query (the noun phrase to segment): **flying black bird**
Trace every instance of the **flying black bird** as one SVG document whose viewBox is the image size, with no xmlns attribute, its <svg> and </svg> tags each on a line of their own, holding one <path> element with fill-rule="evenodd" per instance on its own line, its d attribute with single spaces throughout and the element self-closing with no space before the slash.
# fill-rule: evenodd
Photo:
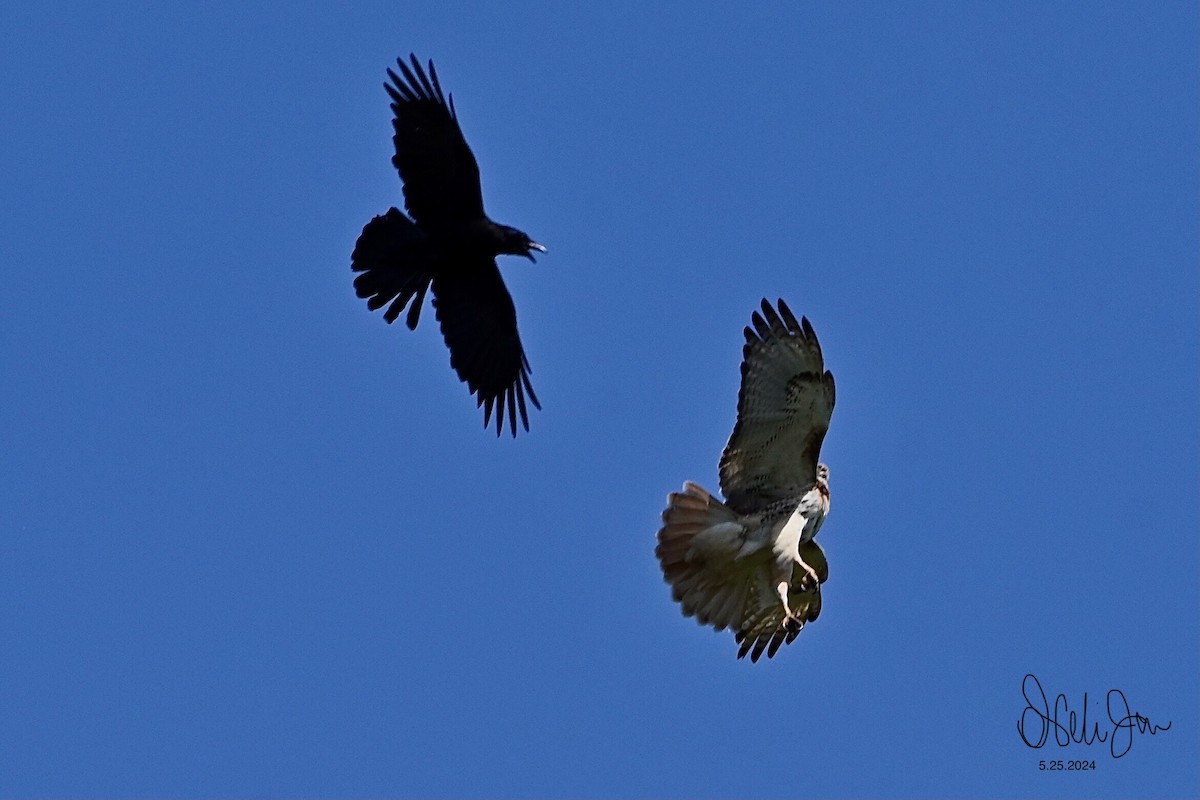
<svg viewBox="0 0 1200 800">
<path fill-rule="evenodd" d="M 391 161 L 400 174 L 408 217 L 394 207 L 366 224 L 351 256 L 355 290 L 372 311 L 387 306 L 383 316 L 390 325 L 408 305 L 406 325 L 415 330 L 426 292 L 432 287 L 434 310 L 451 357 L 451 365 L 484 410 L 486 428 L 495 410 L 497 436 L 501 434 L 506 410 L 514 438 L 518 413 L 525 430 L 529 430 L 526 399 L 541 409 L 529 379 L 530 368 L 518 334 L 515 309 L 495 261 L 497 254 L 521 255 L 534 261 L 531 251 L 547 251 L 520 230 L 493 222 L 484 212 L 478 166 L 458 124 L 452 96 L 444 95 L 431 60 L 427 73 L 413 54 L 410 66 L 398 58 L 399 75 L 388 68 L 389 83 L 383 84 L 392 101 L 395 154 Z"/>
</svg>

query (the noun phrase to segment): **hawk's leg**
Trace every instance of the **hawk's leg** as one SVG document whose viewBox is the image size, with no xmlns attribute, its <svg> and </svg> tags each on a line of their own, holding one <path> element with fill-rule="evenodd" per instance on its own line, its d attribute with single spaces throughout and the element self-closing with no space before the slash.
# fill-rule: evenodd
<svg viewBox="0 0 1200 800">
<path fill-rule="evenodd" d="M 806 573 L 805 577 L 801 579 L 801 589 L 805 590 L 820 591 L 820 582 L 817 574 L 813 568 L 797 556 L 796 562 Z"/>
<path fill-rule="evenodd" d="M 784 609 L 785 617 L 781 626 L 790 631 L 797 631 L 802 627 L 803 623 L 791 610 L 788 601 L 788 594 L 790 587 L 790 581 L 783 580 L 777 586 L 777 591 Z"/>
</svg>

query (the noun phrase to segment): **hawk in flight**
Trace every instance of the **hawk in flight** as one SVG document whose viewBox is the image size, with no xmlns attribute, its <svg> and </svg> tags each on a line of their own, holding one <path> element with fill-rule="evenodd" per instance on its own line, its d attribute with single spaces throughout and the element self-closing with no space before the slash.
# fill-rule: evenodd
<svg viewBox="0 0 1200 800">
<path fill-rule="evenodd" d="M 738 657 L 756 662 L 765 651 L 769 658 L 795 639 L 804 625 L 818 617 L 821 609 L 821 585 L 829 576 L 825 555 L 814 539 L 829 511 L 829 469 L 819 461 L 820 448 L 829 426 L 835 400 L 834 378 L 825 368 L 819 341 L 807 317 L 798 321 L 782 299 L 775 310 L 765 298 L 745 332 L 737 422 L 719 463 L 723 503 L 695 483 L 685 482 L 682 492 L 670 493 L 656 550 L 666 581 L 684 614 L 718 630 L 731 628 L 740 647 Z"/>
<path fill-rule="evenodd" d="M 444 95 L 431 60 L 426 71 L 414 55 L 410 55 L 411 66 L 398 59 L 399 75 L 388 68 L 389 83 L 383 84 L 392 101 L 395 156 L 391 159 L 402 180 L 407 216 L 395 207 L 372 219 L 363 229 L 351 257 L 355 290 L 372 311 L 385 307 L 384 318 L 390 325 L 407 307 L 406 326 L 415 330 L 427 290 L 432 289 L 434 310 L 450 355 L 451 365 L 484 410 L 485 427 L 489 427 L 494 410 L 497 437 L 501 434 L 507 409 L 510 430 L 515 438 L 518 414 L 525 430 L 529 430 L 526 400 L 541 409 L 528 376 L 531 370 L 518 334 L 515 309 L 494 259 L 500 254 L 519 255 L 534 261 L 532 251 L 547 251 L 520 230 L 493 222 L 484 211 L 478 166 L 458 124 L 452 96 Z"/>
</svg>

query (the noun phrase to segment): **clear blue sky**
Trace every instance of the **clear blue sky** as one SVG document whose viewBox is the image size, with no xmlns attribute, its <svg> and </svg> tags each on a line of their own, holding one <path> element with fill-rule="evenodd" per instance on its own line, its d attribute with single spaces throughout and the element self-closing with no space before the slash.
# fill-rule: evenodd
<svg viewBox="0 0 1200 800">
<path fill-rule="evenodd" d="M 693 3 L 665 13 L 638 3 L 539 3 L 246 6 L 242 3 L 16 4 L 0 10 L 0 265 L 0 466 L 0 796 L 1068 797 L 1194 796 L 1199 792 L 1200 352 L 1198 17 L 1195 2 Z M 840 391 L 823 458 L 832 466 L 832 511 L 820 537 L 832 567 L 822 616 L 772 662 L 736 662 L 734 641 L 679 616 L 652 555 L 664 497 L 688 478 L 715 489 L 717 459 L 734 422 L 742 328 L 761 297 L 782 297 L 814 323 Z M 543 409 L 517 441 L 487 434 L 428 314 L 417 333 L 386 324 L 353 295 L 348 257 L 363 223 L 400 201 L 383 70 L 411 50 L 434 60 L 481 166 L 488 212 L 550 246 L 538 264 L 502 258 Z M 1168 731 L 1138 737 L 1120 760 L 1101 745 L 1028 749 L 1016 735 L 1026 672 L 1100 722 L 1109 688 Z M 1093 759 L 1089 773 L 1039 772 L 1038 759 Z"/>
</svg>

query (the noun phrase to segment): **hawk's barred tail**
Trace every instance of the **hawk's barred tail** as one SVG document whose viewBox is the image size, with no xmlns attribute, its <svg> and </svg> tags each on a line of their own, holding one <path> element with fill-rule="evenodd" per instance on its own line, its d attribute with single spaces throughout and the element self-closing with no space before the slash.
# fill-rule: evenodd
<svg viewBox="0 0 1200 800">
<path fill-rule="evenodd" d="M 702 488 L 690 482 L 685 484 L 682 492 L 670 493 L 655 551 L 674 599 L 681 604 L 683 614 L 718 630 L 733 629 L 739 649 L 738 659 L 748 656 L 756 663 L 763 654 L 771 659 L 782 645 L 793 642 L 804 625 L 816 619 L 821 609 L 821 592 L 801 587 L 804 576 L 799 565 L 792 564 L 788 601 L 792 613 L 790 622 L 777 591 L 778 564 L 770 544 L 753 530 L 762 521 L 742 517 Z M 800 556 L 811 565 L 822 584 L 828 577 L 828 562 L 814 540 L 800 543 Z"/>
<path fill-rule="evenodd" d="M 684 616 L 695 616 L 700 623 L 712 625 L 718 630 L 738 626 L 750 587 L 747 581 L 730 581 L 715 583 L 712 579 L 715 573 L 707 567 L 710 560 L 733 561 L 744 544 L 745 530 L 736 513 L 698 485 L 687 482 L 682 492 L 669 494 L 667 507 L 663 514 L 663 526 L 658 533 L 658 545 L 655 552 L 660 562 L 666 582 L 671 585 L 673 598 L 681 603 Z"/>
<path fill-rule="evenodd" d="M 416 329 L 423 300 L 432 280 L 432 264 L 424 232 L 396 208 L 391 208 L 385 215 L 377 216 L 363 228 L 352 255 L 352 270 L 361 273 L 355 278 L 354 286 L 359 297 L 367 299 L 369 309 L 373 311 L 389 305 L 383 316 L 390 325 L 411 301 L 406 319 L 407 328 Z"/>
</svg>

